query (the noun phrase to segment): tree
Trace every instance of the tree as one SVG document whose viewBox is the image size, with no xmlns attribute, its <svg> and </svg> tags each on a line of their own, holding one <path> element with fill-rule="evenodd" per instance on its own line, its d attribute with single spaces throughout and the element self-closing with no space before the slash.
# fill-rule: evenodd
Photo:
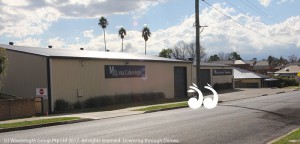
<svg viewBox="0 0 300 144">
<path fill-rule="evenodd" d="M 187 48 L 188 58 L 193 58 L 195 61 L 197 56 L 196 53 L 196 44 L 195 42 L 191 42 L 189 45 L 188 50 Z M 200 45 L 200 60 L 202 60 L 206 55 L 206 49 Z"/>
<path fill-rule="evenodd" d="M 106 41 L 105 34 L 105 30 L 108 24 L 108 20 L 104 17 L 102 16 L 99 20 L 99 21 L 98 25 L 101 26 L 104 32 L 104 37 L 105 51 L 107 51 L 106 48 Z"/>
<path fill-rule="evenodd" d="M 241 56 L 236 52 L 231 52 L 233 53 L 229 53 L 227 57 L 227 60 L 242 60 Z"/>
<path fill-rule="evenodd" d="M 179 41 L 178 43 L 177 41 L 177 44 L 173 46 L 172 53 L 173 51 L 172 55 L 175 59 L 182 60 L 187 60 L 189 56 L 188 56 L 187 52 L 188 46 L 189 48 L 188 44 L 183 41 Z"/>
<path fill-rule="evenodd" d="M 150 29 L 149 28 L 145 26 L 142 30 L 142 37 L 144 38 L 145 42 L 145 56 L 146 54 L 146 43 L 151 35 Z"/>
<path fill-rule="evenodd" d="M 269 65 L 273 65 L 274 57 L 270 55 L 269 55 L 267 59 L 269 64 Z"/>
<path fill-rule="evenodd" d="M 123 40 L 126 34 L 126 31 L 122 26 L 119 30 L 119 36 L 121 37 L 122 41 L 122 53 L 123 51 Z"/>
<path fill-rule="evenodd" d="M 179 60 L 189 60 L 190 58 L 194 60 L 195 61 L 197 59 L 196 54 L 196 44 L 193 42 L 189 44 L 183 41 L 180 41 L 178 42 L 171 48 L 172 52 L 172 57 Z M 206 48 L 201 47 L 200 52 L 200 60 L 205 57 L 206 54 L 205 49 Z"/>
<path fill-rule="evenodd" d="M 216 55 L 211 55 L 208 61 L 219 61 L 221 59 L 217 56 L 219 55 L 214 54 Z"/>
<path fill-rule="evenodd" d="M 292 54 L 293 55 L 288 56 L 288 61 L 291 63 L 293 63 L 297 62 L 298 58 L 296 55 Z"/>
<path fill-rule="evenodd" d="M 280 66 L 283 66 L 289 63 L 287 59 L 286 59 L 281 56 L 279 59 L 279 62 Z"/>
<path fill-rule="evenodd" d="M 217 54 L 219 58 L 219 60 L 224 60 L 222 61 L 227 60 L 227 55 L 229 55 L 223 52 L 221 52 Z"/>
<path fill-rule="evenodd" d="M 172 51 L 173 53 L 172 49 L 161 49 L 163 50 L 159 53 L 159 57 L 172 58 Z"/>
<path fill-rule="evenodd" d="M 269 64 L 269 65 L 274 67 L 275 65 L 275 67 L 279 66 L 283 66 L 284 61 L 285 61 L 283 57 L 281 57 L 281 60 L 275 57 L 270 55 L 270 57 L 269 55 L 267 59 Z"/>
</svg>

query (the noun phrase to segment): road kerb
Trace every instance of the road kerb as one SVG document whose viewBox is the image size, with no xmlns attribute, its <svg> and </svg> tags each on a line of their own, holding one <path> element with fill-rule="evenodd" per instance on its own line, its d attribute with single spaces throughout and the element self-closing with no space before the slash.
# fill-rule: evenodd
<svg viewBox="0 0 300 144">
<path fill-rule="evenodd" d="M 265 144 L 271 144 L 281 139 L 294 132 L 298 130 L 300 128 L 298 128 L 291 130 L 291 131 L 284 135 L 283 135 L 271 140 Z"/>
</svg>

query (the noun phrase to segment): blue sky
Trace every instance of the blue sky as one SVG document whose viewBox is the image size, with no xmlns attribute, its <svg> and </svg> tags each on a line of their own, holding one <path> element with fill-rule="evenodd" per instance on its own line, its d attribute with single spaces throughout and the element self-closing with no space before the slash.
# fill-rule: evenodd
<svg viewBox="0 0 300 144">
<path fill-rule="evenodd" d="M 97 25 L 99 17 L 104 16 L 108 19 L 109 23 L 107 30 L 107 48 L 113 51 L 121 51 L 121 40 L 117 34 L 118 29 L 122 26 L 127 30 L 127 35 L 124 39 L 125 52 L 144 53 L 144 41 L 141 35 L 141 30 L 145 24 L 150 28 L 152 34 L 147 43 L 147 54 L 156 55 L 163 49 L 173 47 L 177 42 L 182 41 L 189 43 L 195 41 L 195 31 L 193 25 L 194 21 L 194 0 L 88 0 L 84 1 L 80 0 L 42 0 L 38 1 L 30 0 L 0 0 L 0 43 L 5 44 L 12 40 L 16 45 L 40 47 L 46 47 L 51 44 L 55 48 L 68 48 L 77 50 L 81 47 L 91 50 L 103 51 L 104 47 L 102 29 Z M 209 26 L 201 33 L 201 43 L 206 49 L 207 55 L 216 54 L 222 52 L 228 53 L 234 51 L 238 52 L 245 59 L 251 59 L 255 57 L 259 59 L 265 58 L 269 55 L 287 57 L 294 54 L 300 57 L 300 12 L 299 8 L 300 4 L 300 0 L 243 0 L 239 1 L 233 0 L 205 0 L 214 7 L 212 7 L 200 0 L 200 20 L 201 24 Z M 230 16 L 233 20 L 230 19 L 223 14 Z"/>
</svg>

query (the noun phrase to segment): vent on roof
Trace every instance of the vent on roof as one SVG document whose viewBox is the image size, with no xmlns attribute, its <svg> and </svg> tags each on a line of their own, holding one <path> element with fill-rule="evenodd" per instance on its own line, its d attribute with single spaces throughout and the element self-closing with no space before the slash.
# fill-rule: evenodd
<svg viewBox="0 0 300 144">
<path fill-rule="evenodd" d="M 14 43 L 13 42 L 9 42 L 9 45 L 13 45 Z"/>
<path fill-rule="evenodd" d="M 52 48 L 52 45 L 49 45 L 48 48 Z"/>
<path fill-rule="evenodd" d="M 80 48 L 80 50 L 84 50 L 84 48 Z"/>
</svg>

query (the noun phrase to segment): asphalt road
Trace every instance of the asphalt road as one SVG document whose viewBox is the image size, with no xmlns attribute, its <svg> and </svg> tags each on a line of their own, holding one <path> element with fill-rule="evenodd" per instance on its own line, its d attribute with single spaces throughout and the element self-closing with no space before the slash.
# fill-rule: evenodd
<svg viewBox="0 0 300 144">
<path fill-rule="evenodd" d="M 165 143 L 204 144 L 208 143 L 221 144 L 226 143 L 235 144 L 247 143 L 251 144 L 264 143 L 289 131 L 300 126 L 300 91 L 282 94 L 247 99 L 223 103 L 218 105 L 216 108 L 209 110 L 202 107 L 196 110 L 185 108 L 173 110 L 137 115 L 106 119 L 67 125 L 39 128 L 28 130 L 9 132 L 0 134 L 0 143 L 104 143 L 108 144 L 117 143 L 149 143 L 153 144 L 158 143 Z"/>
</svg>

